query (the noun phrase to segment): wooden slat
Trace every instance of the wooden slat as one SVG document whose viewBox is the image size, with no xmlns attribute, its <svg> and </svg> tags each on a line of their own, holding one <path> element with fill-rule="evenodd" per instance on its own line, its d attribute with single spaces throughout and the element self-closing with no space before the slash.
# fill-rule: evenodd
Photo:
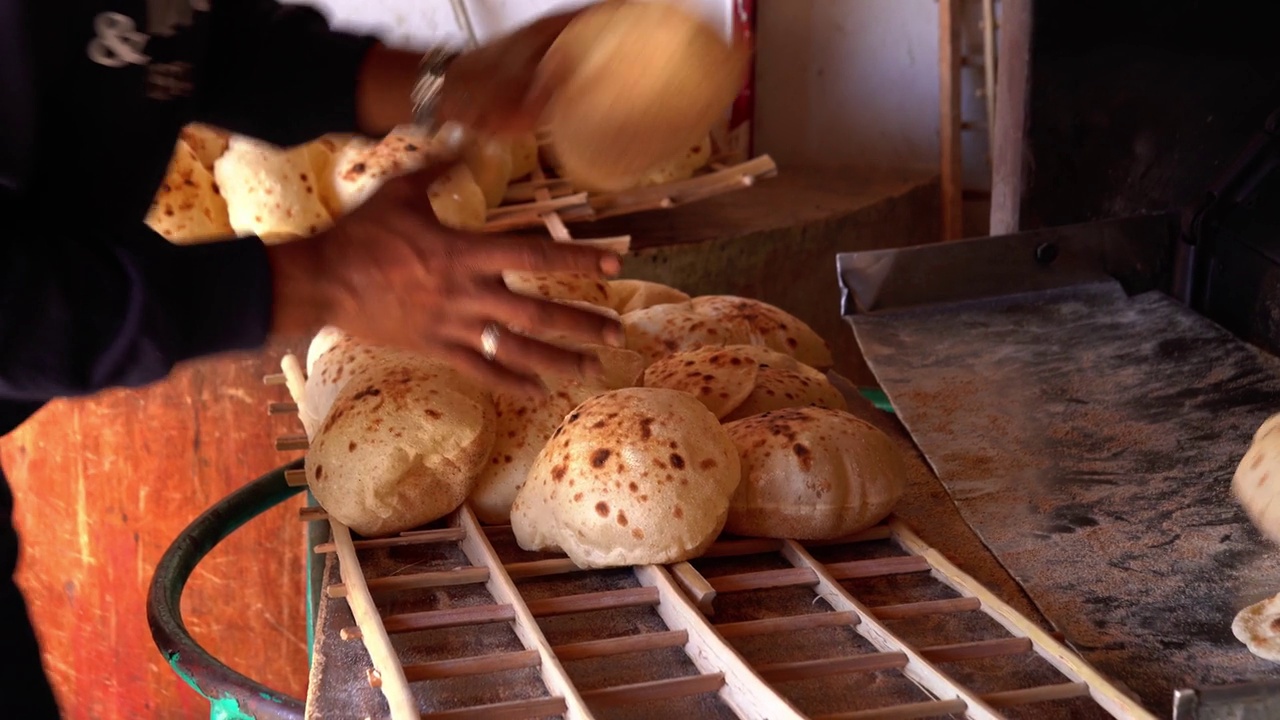
<svg viewBox="0 0 1280 720">
<path fill-rule="evenodd" d="M 976 611 L 981 609 L 981 601 L 972 597 L 960 597 L 941 600 L 916 602 L 881 606 L 872 608 L 872 613 L 878 618 L 884 620 L 893 620 L 959 612 Z"/>
<path fill-rule="evenodd" d="M 474 584 L 487 582 L 489 578 L 488 568 L 466 567 L 442 571 L 425 572 L 375 578 L 367 580 L 366 584 L 370 592 L 393 592 L 416 589 Z M 338 598 L 347 596 L 345 584 L 337 583 L 328 587 L 326 592 L 330 598 Z"/>
<path fill-rule="evenodd" d="M 516 617 L 511 605 L 495 604 L 390 615 L 383 618 L 383 624 L 387 632 L 396 633 L 445 628 L 450 628 L 487 623 L 510 622 Z"/>
<path fill-rule="evenodd" d="M 268 404 L 268 415 L 291 415 L 298 413 L 298 405 L 294 402 L 272 402 Z"/>
<path fill-rule="evenodd" d="M 962 713 L 968 708 L 962 700 L 953 699 L 951 700 L 935 700 L 918 702 L 888 707 L 837 713 L 815 716 L 814 720 L 913 720 Z"/>
<path fill-rule="evenodd" d="M 1019 613 L 984 586 L 965 573 L 921 539 L 905 523 L 892 518 L 889 523 L 900 546 L 926 559 L 934 569 L 934 576 L 962 595 L 976 598 L 981 602 L 985 613 L 1015 636 L 1029 638 L 1038 654 L 1074 682 L 1083 682 L 1089 687 L 1092 698 L 1114 717 L 1122 717 L 1131 720 L 1154 720 L 1155 716 L 1117 687 L 1088 663 L 1042 629 Z"/>
<path fill-rule="evenodd" d="M 287 485 L 291 487 L 299 487 L 306 486 L 308 483 L 305 470 L 286 470 L 284 474 Z"/>
<path fill-rule="evenodd" d="M 276 450 L 282 452 L 287 452 L 307 450 L 309 446 L 309 442 L 306 435 L 286 435 L 278 438 L 275 443 Z"/>
<path fill-rule="evenodd" d="M 962 193 L 963 171 L 963 142 L 961 126 L 961 46 L 962 0 L 940 0 L 938 4 L 940 104 L 941 194 L 943 241 L 963 238 L 963 208 Z"/>
<path fill-rule="evenodd" d="M 1032 26 L 1032 3 L 1028 2 L 1001 3 L 996 70 L 996 102 L 993 122 L 992 187 L 989 234 L 1001 235 L 1019 232 L 1023 227 L 1020 213 L 1026 179 L 1025 139 L 1028 111 Z"/>
<path fill-rule="evenodd" d="M 541 659 L 535 650 L 523 650 L 481 656 L 430 662 L 403 666 L 404 672 L 408 682 L 417 682 L 449 678 L 480 675 L 527 668 L 537 667 Z"/>
<path fill-rule="evenodd" d="M 956 662 L 1029 653 L 1035 648 L 1028 638 L 1012 637 L 926 647 L 920 649 L 920 653 L 931 662 Z"/>
<path fill-rule="evenodd" d="M 283 372 L 264 375 L 262 382 L 267 385 L 286 385 L 286 377 Z"/>
<path fill-rule="evenodd" d="M 756 671 L 766 680 L 772 683 L 786 683 L 834 676 L 905 668 L 909 662 L 907 656 L 900 652 L 882 652 L 871 654 L 770 664 L 757 666 Z"/>
<path fill-rule="evenodd" d="M 592 720 L 593 716 L 581 694 L 566 671 L 540 627 L 533 612 L 518 590 L 469 505 L 464 504 L 453 517 L 467 536 L 460 546 L 463 553 L 472 564 L 488 568 L 491 576 L 485 587 L 496 602 L 508 604 L 513 613 L 512 629 L 526 650 L 535 651 L 539 656 L 539 676 L 550 694 L 564 699 L 565 710 L 561 713 L 565 720 Z"/>
<path fill-rule="evenodd" d="M 763 619 L 719 624 L 715 626 L 718 633 L 726 639 L 807 630 L 819 628 L 856 625 L 861 620 L 855 612 L 818 612 L 795 616 Z"/>
<path fill-rule="evenodd" d="M 654 588 L 641 587 L 530 600 L 526 604 L 533 617 L 545 617 L 584 612 L 656 605 L 659 600 L 658 592 Z"/>
<path fill-rule="evenodd" d="M 299 509 L 299 520 L 306 522 L 324 521 L 328 519 L 328 514 L 320 506 L 308 506 Z"/>
<path fill-rule="evenodd" d="M 635 576 L 644 585 L 658 590 L 661 599 L 656 609 L 668 629 L 687 631 L 689 640 L 685 647 L 685 653 L 701 674 L 719 674 L 725 679 L 718 695 L 740 720 L 802 720 L 804 715 L 763 680 L 724 638 L 716 633 L 715 629 L 679 589 L 667 570 L 662 566 L 648 565 L 635 567 Z"/>
<path fill-rule="evenodd" d="M 554 558 L 545 560 L 520 562 L 508 564 L 504 566 L 509 576 L 514 580 L 525 579 L 560 574 L 565 574 L 584 571 L 567 558 Z"/>
<path fill-rule="evenodd" d="M 595 709 L 638 704 L 714 692 L 718 691 L 724 684 L 723 672 L 674 678 L 605 688 L 584 692 L 582 697 Z"/>
<path fill-rule="evenodd" d="M 1007 708 L 1034 703 L 1077 698 L 1090 696 L 1090 687 L 1084 683 L 1064 683 L 1061 684 L 1014 690 L 989 693 L 983 696 L 986 701 L 994 707 L 1001 708 Z"/>
<path fill-rule="evenodd" d="M 354 541 L 354 545 L 357 550 L 373 549 L 435 543 L 452 542 L 457 542 L 465 539 L 465 532 L 458 528 L 443 528 L 436 530 L 419 532 L 414 534 L 383 538 L 377 538 Z M 322 554 L 335 552 L 334 544 L 330 542 L 317 545 L 314 549 L 315 553 Z"/>
<path fill-rule="evenodd" d="M 878 525 L 845 537 L 825 540 L 800 541 L 804 547 L 824 547 L 837 546 L 888 539 L 893 536 L 889 525 Z"/>
<path fill-rule="evenodd" d="M 782 544 L 780 540 L 751 538 L 738 540 L 720 541 L 711 545 L 701 558 L 734 557 L 756 554 L 777 553 L 781 548 Z"/>
<path fill-rule="evenodd" d="M 818 581 L 816 576 L 811 570 L 804 568 L 787 568 L 714 577 L 708 579 L 710 586 L 719 593 L 723 593 L 805 585 L 815 585 Z"/>
<path fill-rule="evenodd" d="M 856 612 L 862 620 L 856 627 L 857 631 L 881 652 L 903 652 L 909 661 L 902 671 L 906 677 L 922 687 L 939 700 L 960 700 L 965 702 L 968 720 L 1000 720 L 1001 716 L 974 693 L 945 674 L 874 616 L 867 607 L 857 600 L 828 572 L 827 568 L 813 558 L 806 549 L 794 542 L 787 541 L 782 554 L 796 566 L 811 569 L 818 578 L 816 593 L 830 604 L 834 610 Z M 895 527 L 895 538 L 902 542 Z"/>
<path fill-rule="evenodd" d="M 670 571 L 674 579 L 686 594 L 704 615 L 714 615 L 714 603 L 717 593 L 704 576 L 699 573 L 689 562 L 681 562 L 670 567 Z"/>
<path fill-rule="evenodd" d="M 558 697 L 549 697 L 529 700 L 512 701 L 422 714 L 423 720 L 525 720 L 529 718 L 536 718 L 563 715 L 567 710 L 565 699 Z"/>
<path fill-rule="evenodd" d="M 644 633 L 630 636 L 618 637 L 560 645 L 553 648 L 556 655 L 563 662 L 574 661 L 670 648 L 683 646 L 688 640 L 688 632 L 681 630 Z"/>
<path fill-rule="evenodd" d="M 929 571 L 931 567 L 925 559 L 914 555 L 908 555 L 830 564 L 826 566 L 828 572 L 837 580 L 864 578 Z"/>
</svg>

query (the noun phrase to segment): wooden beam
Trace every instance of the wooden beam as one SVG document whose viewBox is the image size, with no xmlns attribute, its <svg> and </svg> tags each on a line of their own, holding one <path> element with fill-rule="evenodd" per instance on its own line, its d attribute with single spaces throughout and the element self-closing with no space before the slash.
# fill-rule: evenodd
<svg viewBox="0 0 1280 720">
<path fill-rule="evenodd" d="M 963 213 L 962 184 L 963 166 L 961 100 L 961 78 L 962 0 L 939 0 L 939 39 L 941 194 L 943 241 L 963 238 Z"/>
<path fill-rule="evenodd" d="M 996 95 L 992 155 L 992 198 L 990 214 L 990 234 L 995 235 L 1015 233 L 1021 230 L 1020 208 L 1024 189 L 1026 163 L 1024 157 L 1028 94 L 1032 13 L 1032 0 L 1002 0 L 996 78 Z"/>
</svg>

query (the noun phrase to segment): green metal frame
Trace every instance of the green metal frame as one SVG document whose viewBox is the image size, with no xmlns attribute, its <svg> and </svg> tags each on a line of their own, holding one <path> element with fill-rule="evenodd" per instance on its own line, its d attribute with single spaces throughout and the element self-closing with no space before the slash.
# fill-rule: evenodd
<svg viewBox="0 0 1280 720">
<path fill-rule="evenodd" d="M 231 669 L 209 654 L 189 633 L 181 616 L 181 595 L 195 567 L 219 543 L 250 520 L 299 493 L 303 488 L 289 486 L 285 479 L 285 471 L 303 467 L 301 459 L 265 475 L 226 497 L 203 513 L 182 532 L 161 558 L 150 586 L 147 605 L 148 620 L 155 643 L 175 673 L 210 703 L 211 720 L 303 720 L 304 701 L 265 686 Z M 312 640 L 317 577 L 308 552 L 308 568 L 311 590 L 308 600 L 308 638 Z"/>
</svg>

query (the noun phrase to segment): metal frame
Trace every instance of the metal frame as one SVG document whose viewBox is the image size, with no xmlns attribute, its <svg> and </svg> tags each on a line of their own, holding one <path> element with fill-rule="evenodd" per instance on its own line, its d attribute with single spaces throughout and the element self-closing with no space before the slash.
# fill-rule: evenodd
<svg viewBox="0 0 1280 720">
<path fill-rule="evenodd" d="M 285 479 L 285 471 L 303 467 L 299 460 L 264 475 L 229 495 L 196 518 L 177 538 L 160 559 L 153 577 L 147 600 L 148 623 L 157 647 L 175 673 L 211 704 L 211 717 L 220 720 L 303 720 L 304 701 L 268 687 L 229 668 L 204 649 L 187 630 L 181 613 L 182 594 L 196 566 L 222 541 L 250 520 L 296 495 L 302 488 L 289 486 Z"/>
</svg>

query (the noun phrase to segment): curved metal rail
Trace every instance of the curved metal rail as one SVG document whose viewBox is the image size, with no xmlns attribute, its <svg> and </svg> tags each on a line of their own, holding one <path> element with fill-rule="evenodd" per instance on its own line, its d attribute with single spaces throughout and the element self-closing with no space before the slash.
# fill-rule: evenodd
<svg viewBox="0 0 1280 720">
<path fill-rule="evenodd" d="M 215 720 L 303 720 L 304 701 L 267 687 L 229 668 L 204 649 L 190 634 L 183 621 L 180 608 L 182 593 L 195 567 L 223 540 L 249 521 L 295 495 L 305 488 L 288 486 L 284 472 L 303 467 L 300 460 L 274 470 L 234 492 L 205 511 L 186 528 L 166 551 L 157 565 L 148 594 L 147 609 L 148 622 L 156 645 L 174 672 L 211 704 L 211 717 Z"/>
</svg>

